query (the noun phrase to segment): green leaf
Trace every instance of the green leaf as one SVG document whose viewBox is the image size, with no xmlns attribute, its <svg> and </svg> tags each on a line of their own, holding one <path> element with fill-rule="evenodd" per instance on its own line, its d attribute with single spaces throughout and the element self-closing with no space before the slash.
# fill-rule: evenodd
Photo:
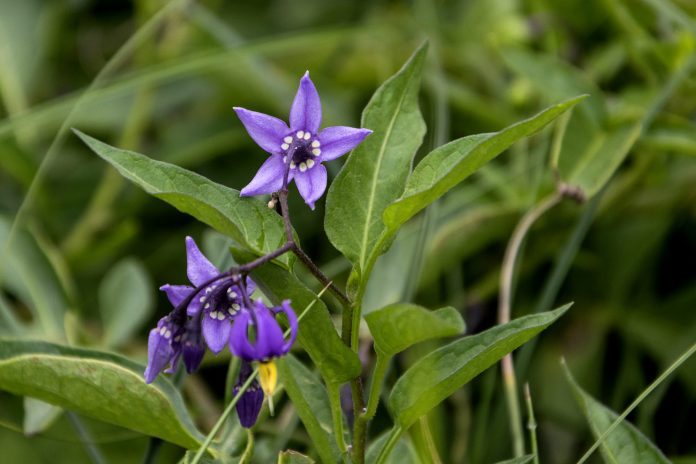
<svg viewBox="0 0 696 464">
<path fill-rule="evenodd" d="M 299 281 L 295 276 L 278 266 L 270 263 L 255 269 L 251 275 L 265 295 L 275 304 L 279 304 L 285 299 L 291 300 L 292 306 L 298 313 L 315 301 L 314 305 L 307 311 L 300 322 L 297 341 L 303 347 L 319 370 L 323 378 L 329 383 L 341 384 L 360 375 L 361 371 L 361 365 L 357 355 L 342 342 L 329 316 L 328 310 L 323 302 L 317 299 L 316 295 Z M 247 262 L 255 258 L 249 254 L 233 248 L 232 252 L 236 261 L 240 263 Z"/>
<path fill-rule="evenodd" d="M 198 461 L 199 464 L 223 464 L 223 461 L 213 458 L 207 455 L 203 455 Z M 187 451 L 182 459 L 181 458 L 180 464 L 190 464 L 195 457 L 197 451 Z"/>
<path fill-rule="evenodd" d="M 383 218 L 386 225 L 392 233 L 418 212 L 423 209 L 509 147 L 515 142 L 538 131 L 562 114 L 584 99 L 587 96 L 579 96 L 554 105 L 528 119 L 512 125 L 496 133 L 471 135 L 451 142 L 436 149 L 427 155 L 417 166 L 408 180 L 405 191 L 401 197 L 385 209 Z"/>
<path fill-rule="evenodd" d="M 396 422 L 405 430 L 423 415 L 465 384 L 509 353 L 539 333 L 560 317 L 569 308 L 569 304 L 553 311 L 523 317 L 506 324 L 496 326 L 477 335 L 464 337 L 434 351 L 419 360 L 399 379 L 392 390 L 389 400 L 389 405 Z"/>
<path fill-rule="evenodd" d="M 398 353 L 417 343 L 431 339 L 455 336 L 463 333 L 465 326 L 463 319 L 456 309 L 451 307 L 446 307 L 433 311 L 417 305 L 405 303 L 397 303 L 372 312 L 365 316 L 366 321 L 373 337 L 376 350 L 386 356 L 393 356 Z"/>
<path fill-rule="evenodd" d="M 112 347 L 119 347 L 131 337 L 149 318 L 153 310 L 152 285 L 150 278 L 140 262 L 132 258 L 127 258 L 114 265 L 102 281 L 99 288 L 99 305 L 105 330 L 105 345 Z"/>
<path fill-rule="evenodd" d="M 278 248 L 285 242 L 284 228 L 281 217 L 258 200 L 251 198 L 242 198 L 238 191 L 213 182 L 202 176 L 174 165 L 154 160 L 137 153 L 112 147 L 82 133 L 74 129 L 77 135 L 98 155 L 113 165 L 122 175 L 142 188 L 148 193 L 172 205 L 233 239 L 242 246 L 259 255 L 265 254 Z M 290 255 L 283 255 L 278 261 L 288 264 Z"/>
<path fill-rule="evenodd" d="M 618 127 L 607 130 L 598 131 L 593 134 L 585 134 L 586 140 L 585 144 L 576 143 L 574 137 L 566 137 L 563 142 L 559 162 L 559 170 L 562 180 L 574 186 L 579 186 L 588 198 L 595 195 L 611 177 L 621 164 L 640 135 L 643 126 L 640 122 L 624 123 Z"/>
<path fill-rule="evenodd" d="M 24 397 L 23 406 L 24 404 L 23 432 L 27 436 L 31 436 L 42 432 L 53 424 L 60 416 L 63 410 L 59 407 L 50 404 L 30 397 Z"/>
<path fill-rule="evenodd" d="M 11 290 L 28 307 L 37 326 L 49 337 L 61 337 L 64 333 L 64 318 L 67 306 L 66 298 L 61 286 L 60 281 L 49 260 L 33 236 L 28 232 L 19 228 L 15 233 L 7 253 L 0 262 L 0 283 Z M 10 238 L 11 222 L 4 217 L 0 217 L 0 246 L 4 246 Z M 18 324 L 11 323 L 6 325 L 19 329 L 21 322 L 12 320 Z M 12 317 L 12 313 L 8 313 L 8 317 Z"/>
<path fill-rule="evenodd" d="M 496 464 L 526 464 L 532 461 L 534 457 L 533 453 L 528 455 L 522 456 L 503 461 L 501 461 Z"/>
<path fill-rule="evenodd" d="M 655 445 L 634 426 L 625 420 L 605 438 L 600 447 L 605 462 L 618 464 L 625 463 L 643 463 L 647 464 L 662 463 L 666 464 L 670 462 Z M 595 438 L 599 438 L 603 433 L 619 416 L 614 412 L 596 400 L 582 389 L 576 382 L 567 366 L 564 365 L 567 378 L 573 390 L 576 398 L 589 424 Z"/>
<path fill-rule="evenodd" d="M 18 395 L 30 396 L 63 408 L 148 435 L 155 436 L 187 448 L 197 448 L 203 439 L 190 418 L 178 390 L 167 380 L 160 377 L 150 385 L 145 384 L 142 374 L 144 367 L 118 355 L 91 350 L 66 347 L 44 342 L 0 339 L 0 389 Z"/>
<path fill-rule="evenodd" d="M 290 354 L 277 360 L 279 378 L 286 390 L 294 406 L 310 437 L 312 442 L 323 462 L 340 462 L 340 453 L 333 438 L 332 420 L 328 395 L 320 379 Z"/>
<path fill-rule="evenodd" d="M 427 49 L 425 43 L 412 56 L 402 69 L 384 83 L 375 93 L 363 112 L 361 126 L 375 131 L 365 141 L 354 150 L 329 189 L 326 206 L 325 228 L 328 237 L 334 246 L 352 261 L 354 265 L 364 273 L 378 240 L 385 228 L 380 218 L 385 208 L 402 193 L 411 168 L 413 158 L 422 141 L 425 127 L 418 105 L 418 97 L 422 71 Z M 363 281 L 367 280 L 367 276 L 363 276 Z"/>
<path fill-rule="evenodd" d="M 316 462 L 314 460 L 298 452 L 291 450 L 286 450 L 279 453 L 278 460 L 278 464 L 313 464 Z"/>
</svg>

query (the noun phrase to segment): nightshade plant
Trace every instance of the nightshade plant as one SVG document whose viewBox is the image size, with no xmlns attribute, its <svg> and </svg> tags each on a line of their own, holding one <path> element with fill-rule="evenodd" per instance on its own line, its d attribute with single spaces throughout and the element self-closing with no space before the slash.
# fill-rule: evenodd
<svg viewBox="0 0 696 464">
<path fill-rule="evenodd" d="M 231 251 L 238 264 L 224 271 L 214 267 L 190 237 L 186 239 L 189 285 L 165 285 L 161 288 L 175 307 L 150 333 L 145 380 L 154 391 L 169 382 L 155 377 L 163 370 L 174 371 L 180 358 L 189 373 L 199 366 L 206 346 L 215 354 L 228 347 L 241 364 L 236 381 L 227 385 L 232 397 L 219 421 L 203 440 L 187 419 L 170 428 L 138 424 L 139 429 L 196 451 L 190 462 L 199 463 L 206 452 L 226 462 L 229 457 L 223 443 L 233 435 L 227 427 L 219 442 L 214 441 L 234 407 L 244 428 L 255 425 L 265 396 L 277 395 L 276 380 L 281 383 L 312 441 L 310 452 L 324 463 L 365 462 L 368 447 L 372 462 L 385 463 L 405 433 L 416 421 L 474 377 L 553 323 L 568 308 L 526 316 L 494 327 L 480 334 L 463 337 L 464 323 L 456 308 L 444 308 L 434 311 L 408 303 L 388 305 L 366 316 L 378 363 L 363 383 L 359 331 L 365 291 L 377 258 L 387 250 L 402 225 L 521 138 L 532 135 L 580 102 L 583 96 L 560 102 L 525 120 L 494 133 L 471 135 L 434 148 L 412 169 L 413 161 L 426 129 L 417 102 L 427 47 L 422 46 L 396 74 L 379 87 L 362 114 L 361 128 L 331 127 L 320 130 L 322 111 L 318 93 L 307 72 L 302 78 L 290 111 L 289 126 L 277 118 L 241 108 L 234 109 L 251 137 L 269 156 L 249 184 L 240 191 L 217 184 L 191 171 L 132 152 L 114 148 L 77 131 L 77 135 L 94 151 L 141 188 L 228 236 L 234 243 Z M 288 204 L 289 184 L 294 180 L 305 203 L 313 210 L 327 188 L 327 170 L 321 163 L 335 159 L 353 150 L 329 189 L 326 204 L 325 226 L 329 240 L 353 265 L 345 290 L 327 277 L 302 248 L 291 223 Z M 456 336 L 415 363 L 392 385 L 387 404 L 394 425 L 386 437 L 368 442 L 368 425 L 377 411 L 390 359 L 418 342 Z M 340 336 L 335 330 L 324 302 L 293 273 L 297 259 L 342 305 Z M 316 368 L 318 375 L 289 353 L 296 339 Z M 339 392 L 343 384 L 350 384 L 350 410 L 342 410 Z M 245 197 L 270 194 L 271 202 Z M 323 420 L 325 409 L 330 410 L 330 424 Z M 259 299 L 250 298 L 256 286 Z"/>
</svg>

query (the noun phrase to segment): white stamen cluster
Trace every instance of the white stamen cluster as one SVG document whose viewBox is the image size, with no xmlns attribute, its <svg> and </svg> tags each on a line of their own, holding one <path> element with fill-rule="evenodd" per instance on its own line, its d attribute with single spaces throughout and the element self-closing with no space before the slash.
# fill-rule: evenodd
<svg viewBox="0 0 696 464">
<path fill-rule="evenodd" d="M 292 136 L 285 136 L 281 145 L 281 149 L 284 151 L 288 151 L 294 142 L 296 147 L 305 147 L 312 156 L 317 157 L 321 155 L 321 144 L 319 140 L 315 139 L 312 140 L 308 148 L 305 143 L 311 140 L 313 135 L 309 132 L 302 131 L 298 131 Z M 308 169 L 310 169 L 317 163 L 311 158 L 299 163 L 299 170 L 304 173 Z M 298 165 L 293 161 L 291 160 L 290 165 L 290 169 L 297 169 Z M 283 156 L 283 162 L 287 163 L 287 156 Z"/>
</svg>

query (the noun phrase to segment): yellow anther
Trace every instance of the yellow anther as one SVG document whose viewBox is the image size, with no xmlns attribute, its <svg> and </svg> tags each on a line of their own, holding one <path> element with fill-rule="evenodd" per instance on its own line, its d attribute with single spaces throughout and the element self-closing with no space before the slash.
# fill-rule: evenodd
<svg viewBox="0 0 696 464">
<path fill-rule="evenodd" d="M 262 388 L 266 396 L 270 398 L 275 390 L 277 383 L 277 369 L 275 364 L 272 360 L 268 362 L 259 364 L 259 380 Z"/>
</svg>

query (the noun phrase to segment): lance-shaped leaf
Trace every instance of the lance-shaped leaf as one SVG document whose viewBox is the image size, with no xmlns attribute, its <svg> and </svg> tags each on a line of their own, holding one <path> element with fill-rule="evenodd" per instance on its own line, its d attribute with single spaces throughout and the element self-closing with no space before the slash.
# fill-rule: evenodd
<svg viewBox="0 0 696 464">
<path fill-rule="evenodd" d="M 585 98 L 585 96 L 579 96 L 554 105 L 530 118 L 512 125 L 496 133 L 471 135 L 451 142 L 436 149 L 430 153 L 418 164 L 409 178 L 403 195 L 384 210 L 383 221 L 392 232 L 416 214 L 473 173 L 483 165 L 510 147 L 513 143 L 538 131 Z"/>
<path fill-rule="evenodd" d="M 178 390 L 167 380 L 160 376 L 153 384 L 147 385 L 143 379 L 144 366 L 114 354 L 85 349 L 71 348 L 45 342 L 1 339 L 0 344 L 0 389 L 18 395 L 26 395 L 110 423 L 115 424 L 148 435 L 155 436 L 187 448 L 198 448 L 203 438 L 193 424 Z"/>
<path fill-rule="evenodd" d="M 277 464 L 313 464 L 316 462 L 314 460 L 298 452 L 291 450 L 286 450 L 279 453 Z"/>
<path fill-rule="evenodd" d="M 666 464 L 670 462 L 655 445 L 634 426 L 630 423 L 624 420 L 609 434 L 605 438 L 599 447 L 606 463 L 627 463 L 648 464 L 659 463 Z M 617 414 L 596 400 L 582 389 L 576 382 L 568 368 L 564 363 L 565 373 L 577 400 L 587 420 L 595 438 L 599 438 L 617 418 Z"/>
<path fill-rule="evenodd" d="M 153 310 L 152 286 L 149 276 L 140 262 L 131 258 L 127 258 L 114 265 L 101 282 L 99 289 L 99 307 L 104 325 L 105 337 L 105 345 L 112 347 L 117 347 L 127 341 L 149 318 Z"/>
<path fill-rule="evenodd" d="M 496 326 L 477 335 L 464 337 L 434 351 L 419 360 L 397 381 L 389 398 L 389 405 L 396 422 L 405 430 L 412 425 L 415 421 L 476 376 L 543 330 L 560 317 L 569 308 L 569 304 L 553 311 L 523 317 L 506 324 Z"/>
<path fill-rule="evenodd" d="M 384 208 L 401 195 L 412 165 L 412 161 L 425 133 L 425 126 L 418 105 L 418 95 L 427 46 L 423 45 L 414 54 L 401 70 L 389 79 L 377 90 L 363 112 L 361 126 L 374 131 L 352 153 L 329 189 L 326 206 L 325 228 L 328 237 L 334 246 L 352 261 L 354 265 L 364 272 L 371 254 L 384 228 L 381 218 Z"/>
<path fill-rule="evenodd" d="M 562 180 L 570 184 L 581 188 L 587 198 L 594 196 L 612 176 L 624 160 L 639 137 L 643 126 L 639 121 L 631 123 L 625 123 L 617 127 L 585 134 L 585 144 L 575 143 L 576 134 L 572 137 L 565 137 L 562 146 L 559 161 L 559 172 Z"/>
<path fill-rule="evenodd" d="M 323 462 L 340 462 L 340 453 L 333 438 L 332 420 L 329 401 L 327 392 L 320 379 L 290 354 L 277 360 L 279 372 L 279 378 L 287 392 L 315 447 Z"/>
<path fill-rule="evenodd" d="M 297 341 L 307 352 L 325 380 L 329 383 L 343 383 L 360 375 L 361 369 L 360 361 L 355 353 L 343 344 L 330 318 L 328 310 L 322 301 L 293 275 L 280 267 L 270 263 L 254 269 L 251 276 L 266 296 L 275 304 L 279 304 L 285 299 L 291 300 L 292 307 L 299 313 L 314 302 L 313 306 L 306 312 L 300 321 Z M 236 261 L 242 263 L 254 260 L 254 256 L 237 249 L 232 248 L 232 252 Z"/>
<path fill-rule="evenodd" d="M 48 258 L 33 235 L 21 228 L 16 231 L 14 237 L 10 237 L 11 221 L 0 215 L 0 247 L 6 251 L 0 261 L 0 282 L 21 300 L 31 312 L 33 321 L 42 332 L 52 338 L 61 337 L 64 332 L 65 312 L 68 304 L 57 274 Z M 9 333 L 17 334 L 23 328 L 20 319 L 16 317 L 7 304 L 0 319 L 0 327 Z M 5 304 L 4 299 L 0 304 Z"/>
<path fill-rule="evenodd" d="M 417 305 L 404 303 L 397 303 L 372 312 L 365 316 L 366 321 L 373 337 L 376 351 L 386 356 L 393 356 L 398 353 L 417 343 L 431 339 L 455 336 L 463 333 L 465 327 L 463 319 L 456 309 L 451 307 L 446 307 L 433 311 Z"/>
<path fill-rule="evenodd" d="M 154 160 L 141 154 L 112 147 L 82 133 L 74 129 L 77 135 L 98 155 L 114 166 L 122 175 L 142 188 L 148 193 L 172 205 L 231 238 L 244 247 L 258 254 L 264 254 L 279 248 L 285 241 L 284 227 L 280 217 L 259 200 L 251 198 L 241 198 L 238 191 L 216 183 L 200 175 L 171 164 Z M 278 260 L 287 264 L 289 255 L 285 255 Z"/>
</svg>

